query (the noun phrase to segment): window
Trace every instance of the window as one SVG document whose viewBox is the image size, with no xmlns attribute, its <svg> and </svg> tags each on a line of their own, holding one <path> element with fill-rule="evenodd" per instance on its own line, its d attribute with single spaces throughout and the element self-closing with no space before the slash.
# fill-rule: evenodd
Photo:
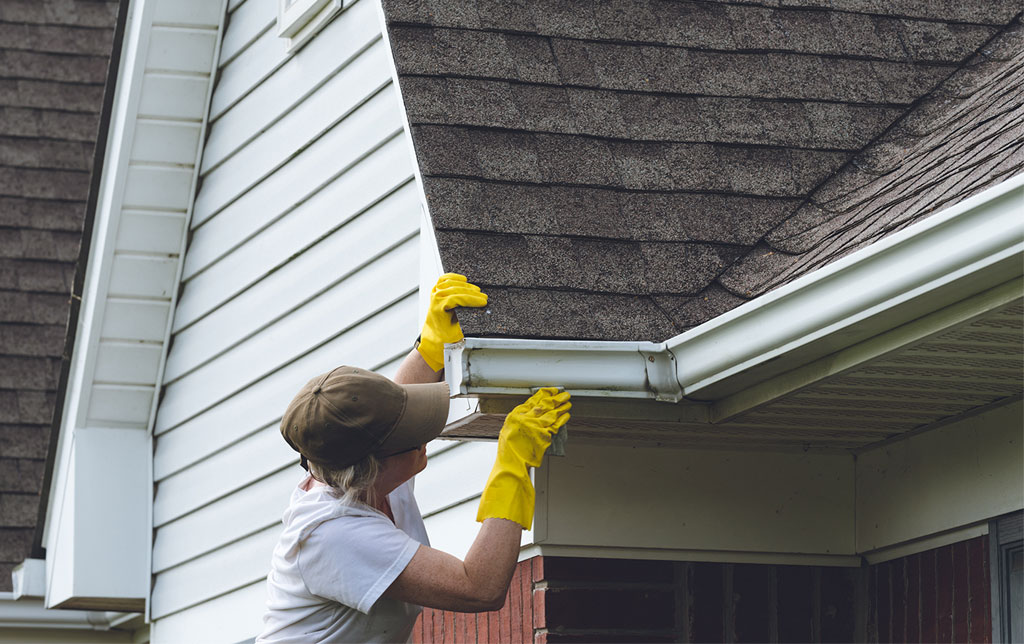
<svg viewBox="0 0 1024 644">
<path fill-rule="evenodd" d="M 990 558 L 992 605 L 993 642 L 1024 642 L 1024 536 L 1021 531 L 1024 524 L 1024 514 L 1014 513 L 992 521 L 990 525 Z"/>
</svg>

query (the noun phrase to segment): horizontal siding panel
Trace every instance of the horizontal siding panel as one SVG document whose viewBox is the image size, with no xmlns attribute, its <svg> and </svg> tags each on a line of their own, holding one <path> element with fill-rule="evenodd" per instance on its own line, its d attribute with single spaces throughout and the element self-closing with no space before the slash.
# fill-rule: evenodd
<svg viewBox="0 0 1024 644">
<path fill-rule="evenodd" d="M 162 526 L 156 531 L 153 548 L 153 571 L 157 573 L 226 545 L 242 536 L 254 533 L 280 523 L 292 491 L 305 475 L 298 465 L 297 453 L 293 452 L 288 466 L 264 478 L 245 486 L 210 504 Z M 278 440 L 285 443 L 278 433 Z"/>
<path fill-rule="evenodd" d="M 236 201 L 214 218 L 195 231 L 185 259 L 183 279 L 188 280 L 287 213 L 288 217 L 296 215 L 326 234 L 412 178 L 413 174 L 405 141 L 396 135 L 353 165 L 340 168 L 328 164 L 329 157 L 313 157 L 307 162 L 301 158 L 277 171 L 273 176 Z M 178 327 L 185 327 L 186 313 L 177 313 L 183 322 Z M 336 172 L 327 175 L 326 170 Z"/>
<path fill-rule="evenodd" d="M 212 69 L 217 37 L 216 31 L 183 27 L 154 26 L 150 33 L 149 49 L 146 64 L 146 71 L 152 71 L 203 74 L 208 76 Z"/>
<path fill-rule="evenodd" d="M 419 222 L 415 215 L 417 200 L 415 184 L 410 183 L 370 210 L 352 220 L 294 259 L 265 277 L 254 287 L 243 292 L 177 335 L 176 342 L 168 357 L 165 380 L 168 384 L 237 343 L 358 270 L 384 270 L 389 276 L 395 273 L 385 266 L 397 261 L 410 276 L 416 275 L 419 252 L 417 239 Z M 364 266 L 388 251 L 390 256 L 383 265 Z M 382 279 L 375 275 L 360 278 L 377 280 Z M 268 307 L 267 302 L 275 302 L 275 307 Z"/>
<path fill-rule="evenodd" d="M 131 161 L 174 164 L 191 167 L 196 163 L 201 129 L 200 123 L 151 120 L 137 121 L 132 144 Z"/>
<path fill-rule="evenodd" d="M 204 174 L 276 121 L 298 102 L 306 97 L 340 69 L 344 69 L 350 79 L 353 73 L 346 66 L 366 67 L 369 63 L 365 59 L 370 52 L 361 54 L 362 50 L 380 38 L 373 2 L 359 3 L 332 22 L 305 47 L 210 126 L 202 163 L 202 170 Z M 390 67 L 386 49 L 381 46 L 384 59 L 373 63 L 380 67 L 379 72 L 390 76 Z M 336 115 L 342 114 L 340 106 L 327 112 Z M 276 8 L 270 3 L 270 15 L 276 15 Z M 234 25 L 233 21 L 229 27 L 229 35 Z"/>
<path fill-rule="evenodd" d="M 113 298 L 106 301 L 106 313 L 103 318 L 102 338 L 107 339 L 159 342 L 164 340 L 170 315 L 170 302 Z"/>
<path fill-rule="evenodd" d="M 186 224 L 185 214 L 179 213 L 172 213 L 137 211 L 123 211 L 117 232 L 117 249 L 128 252 L 176 255 L 180 252 Z"/>
<path fill-rule="evenodd" d="M 340 283 L 292 313 L 179 380 L 165 387 L 161 413 L 170 419 L 185 419 L 229 396 L 241 387 L 286 364 L 295 356 L 303 354 L 356 324 L 363 318 L 387 307 L 418 290 L 417 256 L 414 251 L 404 255 L 390 254 L 381 259 L 372 272 L 366 271 Z"/>
<path fill-rule="evenodd" d="M 210 554 L 159 574 L 155 578 L 151 600 L 152 615 L 155 619 L 200 603 L 206 600 L 249 585 L 265 578 L 268 573 L 272 551 L 281 531 L 282 526 L 274 526 Z"/>
<path fill-rule="evenodd" d="M 278 37 L 274 28 L 265 32 L 254 41 L 232 61 L 220 69 L 219 77 L 211 101 L 209 118 L 213 120 L 221 116 L 224 112 L 282 65 L 288 57 L 286 40 Z"/>
<path fill-rule="evenodd" d="M 475 500 L 471 500 L 440 513 L 424 518 L 424 522 L 430 541 L 431 547 L 450 554 L 463 560 L 479 531 L 480 524 L 476 522 L 476 516 L 479 503 Z M 421 487 L 427 487 L 417 476 L 416 493 L 418 504 L 421 493 Z"/>
<path fill-rule="evenodd" d="M 371 369 L 394 360 L 396 356 L 408 351 L 416 334 L 416 318 L 417 296 L 411 296 L 360 325 L 258 381 L 218 405 L 187 421 L 158 439 L 154 459 L 154 477 L 158 480 L 225 447 L 260 428 L 279 421 L 288 403 L 294 395 L 310 378 L 342 364 Z M 168 432 L 174 425 L 164 418 L 162 410 L 156 421 L 156 434 Z"/>
<path fill-rule="evenodd" d="M 127 184 L 123 200 L 123 207 L 130 209 L 153 209 L 185 212 L 188 206 L 191 192 L 193 169 L 187 168 L 131 165 L 128 170 Z"/>
<path fill-rule="evenodd" d="M 387 102 L 395 93 L 384 94 L 376 101 L 371 97 L 392 81 L 386 67 L 386 53 L 381 40 L 378 47 L 373 48 L 330 80 L 314 94 L 295 107 L 286 115 L 204 177 L 202 191 L 196 200 L 195 211 L 203 221 L 220 210 L 243 192 L 263 179 L 337 123 L 344 122 L 354 110 L 372 110 L 380 113 L 380 121 L 386 125 L 375 127 L 365 120 L 356 121 L 352 127 L 357 127 L 360 123 L 371 128 L 354 146 L 367 149 L 363 139 L 375 142 L 380 140 L 380 127 L 387 127 L 387 115 L 397 114 L 397 101 Z"/>
<path fill-rule="evenodd" d="M 101 340 L 94 377 L 97 382 L 116 384 L 150 385 L 156 381 L 163 347 L 157 344 L 146 344 Z"/>
<path fill-rule="evenodd" d="M 122 385 L 108 385 L 101 384 L 93 386 L 91 390 L 88 414 L 88 419 L 93 422 L 113 423 L 119 426 L 126 425 L 145 429 L 148 425 L 153 399 L 153 387 Z"/>
<path fill-rule="evenodd" d="M 277 9 L 278 0 L 252 0 L 241 5 L 231 13 L 225 30 L 221 47 L 219 66 L 223 66 L 232 60 L 268 29 L 276 27 Z"/>
<path fill-rule="evenodd" d="M 298 460 L 296 454 L 282 438 L 277 424 L 272 424 L 232 445 L 229 449 L 217 451 L 207 458 L 159 482 L 156 489 L 153 512 L 154 527 L 158 527 L 217 500 L 263 477 L 265 473 L 274 472 Z"/>
<path fill-rule="evenodd" d="M 222 18 L 223 8 L 222 4 L 215 0 L 194 0 L 186 2 L 181 0 L 158 0 L 154 12 L 153 20 L 154 24 L 202 27 L 209 29 L 217 29 Z"/>
<path fill-rule="evenodd" d="M 368 185 L 354 182 L 360 177 L 365 177 L 371 168 L 360 165 L 358 173 L 328 194 L 355 189 L 350 203 L 335 201 L 337 216 L 334 222 L 325 222 L 322 207 L 327 199 L 326 195 L 294 217 L 286 217 L 276 225 L 265 229 L 206 270 L 184 284 L 175 315 L 175 332 L 180 331 L 259 280 L 263 274 L 287 262 L 292 256 L 310 246 L 323 236 L 331 232 L 353 215 L 367 207 L 388 193 L 363 191 L 377 186 L 374 180 Z M 394 175 L 386 175 L 381 180 L 390 184 Z M 399 185 L 410 177 L 406 176 L 398 180 Z M 298 223 L 309 221 L 309 227 Z"/>
<path fill-rule="evenodd" d="M 201 121 L 205 112 L 206 98 L 209 82 L 207 78 L 181 76 L 169 74 L 146 73 L 143 80 L 143 89 L 140 101 L 139 118 L 174 119 Z"/>
<path fill-rule="evenodd" d="M 239 642 L 253 638 L 260 632 L 266 601 L 266 580 L 254 583 L 194 607 L 163 618 L 153 623 L 151 627 L 151 642 L 194 642 L 200 632 L 203 639 L 212 642 Z"/>
<path fill-rule="evenodd" d="M 479 503 L 478 499 L 473 499 L 448 509 L 443 512 L 423 518 L 432 547 L 464 560 L 471 546 L 479 533 L 480 525 L 476 520 Z M 520 543 L 526 545 L 533 543 L 533 530 L 523 530 Z M 416 495 L 418 500 L 421 493 L 421 475 L 417 476 Z"/>
<path fill-rule="evenodd" d="M 496 456 L 496 442 L 473 441 L 461 443 L 456 447 L 442 452 L 431 457 L 425 470 L 417 476 L 416 496 L 421 512 L 426 516 L 446 507 L 455 505 L 479 497 L 490 473 Z"/>
<path fill-rule="evenodd" d="M 114 258 L 109 287 L 109 294 L 114 297 L 148 297 L 164 299 L 170 299 L 174 286 L 177 268 L 177 259 L 168 257 L 125 255 L 119 255 Z"/>
</svg>

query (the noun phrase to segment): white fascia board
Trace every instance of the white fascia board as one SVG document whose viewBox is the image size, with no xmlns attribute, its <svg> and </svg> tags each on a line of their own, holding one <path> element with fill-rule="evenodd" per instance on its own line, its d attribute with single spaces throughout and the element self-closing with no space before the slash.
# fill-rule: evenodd
<svg viewBox="0 0 1024 644">
<path fill-rule="evenodd" d="M 67 567 L 74 566 L 73 548 L 75 515 L 74 508 L 76 485 L 74 478 L 75 432 L 86 421 L 104 316 L 121 205 L 128 168 L 126 160 L 133 144 L 134 121 L 144 74 L 145 56 L 141 55 L 148 47 L 153 2 L 133 0 L 130 4 L 122 47 L 121 63 L 115 83 L 115 94 L 106 151 L 82 296 L 82 305 L 76 332 L 75 348 L 71 361 L 50 489 L 42 491 L 50 496 L 43 528 L 43 544 L 51 555 L 47 557 L 47 591 L 54 587 L 54 554 L 60 552 Z M 70 583 L 64 584 L 57 580 L 56 587 L 70 588 Z M 149 459 L 143 450 L 135 458 Z M 62 539 L 58 533 L 62 526 L 67 532 Z"/>
<path fill-rule="evenodd" d="M 1021 276 L 1024 247 L 1024 175 L 1018 175 L 957 205 L 662 343 L 499 339 L 471 338 L 446 348 L 446 378 L 454 395 L 521 395 L 542 384 L 560 385 L 578 395 L 623 398 L 645 398 L 676 402 L 685 397 L 702 400 L 715 400 Z"/>
<path fill-rule="evenodd" d="M 666 348 L 676 356 L 679 380 L 687 396 L 696 395 L 740 373 L 771 363 L 769 373 L 760 373 L 761 380 L 835 351 L 1022 275 L 1021 254 L 1024 250 L 1024 175 L 1019 175 L 914 225 L 667 341 Z M 797 363 L 779 359 L 800 351 Z"/>
</svg>

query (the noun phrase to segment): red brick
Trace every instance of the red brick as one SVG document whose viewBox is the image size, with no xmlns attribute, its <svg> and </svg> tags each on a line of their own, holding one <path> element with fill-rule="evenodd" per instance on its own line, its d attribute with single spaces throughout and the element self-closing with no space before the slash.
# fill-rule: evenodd
<svg viewBox="0 0 1024 644">
<path fill-rule="evenodd" d="M 465 634 L 465 613 L 457 612 L 452 612 L 453 628 L 451 641 L 460 644 L 466 640 L 464 640 Z"/>
<path fill-rule="evenodd" d="M 513 573 L 508 594 L 508 598 L 510 621 L 510 633 L 508 641 L 514 644 L 522 644 L 522 634 L 523 614 L 521 584 L 521 574 L 520 569 L 517 565 Z"/>
<path fill-rule="evenodd" d="M 523 629 L 523 643 L 530 644 L 533 640 L 533 592 L 532 571 L 533 567 L 531 562 L 527 561 L 520 564 L 521 575 L 521 586 L 520 590 L 522 599 L 523 613 L 522 623 Z"/>
<path fill-rule="evenodd" d="M 433 644 L 433 610 L 429 608 L 425 608 L 418 619 L 421 625 L 423 641 L 428 644 Z"/>
<path fill-rule="evenodd" d="M 498 611 L 491 611 L 486 613 L 487 619 L 488 641 L 495 643 L 500 643 Z"/>
<path fill-rule="evenodd" d="M 478 613 L 476 616 L 476 641 L 480 644 L 489 644 L 491 641 L 489 636 L 488 617 L 488 613 Z"/>
<path fill-rule="evenodd" d="M 938 590 L 936 586 L 936 550 L 920 553 L 921 595 L 921 642 L 937 642 L 937 604 Z"/>
<path fill-rule="evenodd" d="M 457 613 L 449 611 L 444 611 L 445 621 L 444 644 L 460 644 L 458 636 L 458 632 L 456 624 L 456 619 Z"/>
<path fill-rule="evenodd" d="M 540 629 L 546 628 L 546 589 L 538 589 L 533 591 L 533 625 L 535 632 Z"/>
<path fill-rule="evenodd" d="M 969 638 L 969 610 L 970 606 L 969 599 L 970 593 L 968 573 L 968 548 L 966 542 L 959 542 L 952 545 L 953 571 L 953 609 L 952 613 L 953 631 L 953 642 L 967 642 Z"/>
<path fill-rule="evenodd" d="M 499 640 L 501 643 L 510 642 L 512 620 L 511 619 L 511 601 L 507 593 L 503 605 L 498 612 Z"/>
<path fill-rule="evenodd" d="M 906 642 L 920 642 L 920 605 L 921 597 L 920 574 L 920 554 L 915 554 L 907 557 L 907 595 Z"/>
<path fill-rule="evenodd" d="M 437 610 L 432 610 L 432 642 L 442 642 L 444 633 L 443 611 Z"/>
<path fill-rule="evenodd" d="M 532 578 L 533 582 L 538 582 L 544 579 L 544 557 L 540 556 L 536 556 L 531 559 L 532 573 Z"/>
<path fill-rule="evenodd" d="M 952 546 L 946 546 L 936 550 L 936 572 L 937 606 L 936 610 L 937 624 L 936 641 L 946 643 L 953 641 L 952 621 L 953 617 L 953 573 Z"/>
</svg>

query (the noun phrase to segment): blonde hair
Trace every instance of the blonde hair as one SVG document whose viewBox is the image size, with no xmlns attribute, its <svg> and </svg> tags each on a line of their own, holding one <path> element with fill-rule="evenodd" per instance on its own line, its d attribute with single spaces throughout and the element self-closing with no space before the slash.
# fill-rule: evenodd
<svg viewBox="0 0 1024 644">
<path fill-rule="evenodd" d="M 373 506 L 376 502 L 373 487 L 381 469 L 381 461 L 375 455 L 369 455 L 362 460 L 348 467 L 336 469 L 309 461 L 310 472 L 314 477 L 332 488 L 331 492 L 336 498 L 349 505 L 360 502 Z"/>
</svg>

